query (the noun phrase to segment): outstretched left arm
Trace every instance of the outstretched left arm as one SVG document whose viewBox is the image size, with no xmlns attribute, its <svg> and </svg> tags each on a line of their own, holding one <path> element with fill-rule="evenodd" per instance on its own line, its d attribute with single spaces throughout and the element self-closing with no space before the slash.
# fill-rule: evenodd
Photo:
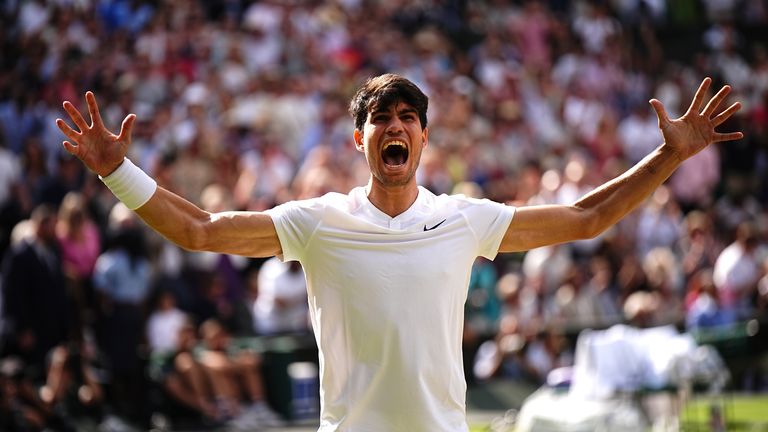
<svg viewBox="0 0 768 432">
<path fill-rule="evenodd" d="M 633 210 L 670 176 L 681 163 L 714 142 L 737 140 L 743 137 L 742 132 L 719 133 L 714 130 L 742 107 L 738 101 L 716 115 L 717 108 L 730 91 L 730 86 L 724 86 L 703 108 L 705 95 L 712 81 L 706 77 L 700 85 L 688 110 L 681 118 L 670 120 L 662 103 L 654 98 L 650 102 L 656 113 L 664 141 L 656 150 L 623 174 L 588 193 L 572 205 L 554 205 L 523 207 L 519 208 L 508 228 L 500 247 L 500 252 L 523 251 L 538 247 L 594 237 L 607 229 Z"/>
</svg>

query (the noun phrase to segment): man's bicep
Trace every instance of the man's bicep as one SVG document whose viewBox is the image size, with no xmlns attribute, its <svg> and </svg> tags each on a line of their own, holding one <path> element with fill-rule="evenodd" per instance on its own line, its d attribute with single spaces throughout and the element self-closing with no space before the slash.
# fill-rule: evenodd
<svg viewBox="0 0 768 432">
<path fill-rule="evenodd" d="M 540 247 L 582 239 L 590 237 L 589 230 L 589 216 L 585 211 L 574 206 L 554 205 L 518 207 L 514 216 L 507 229 L 499 249 L 500 252 L 514 252 L 525 251 Z"/>
</svg>

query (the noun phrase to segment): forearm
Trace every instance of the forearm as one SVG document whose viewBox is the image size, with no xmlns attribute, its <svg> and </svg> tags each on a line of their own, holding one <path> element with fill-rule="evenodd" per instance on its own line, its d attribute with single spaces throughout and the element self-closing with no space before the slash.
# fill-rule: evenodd
<svg viewBox="0 0 768 432">
<path fill-rule="evenodd" d="M 188 250 L 240 255 L 252 257 L 270 257 L 281 253 L 280 243 L 270 216 L 261 212 L 234 211 L 211 213 L 205 211 L 179 196 L 165 189 L 158 187 L 157 191 L 147 203 L 136 210 L 137 215 L 148 225 L 169 240 Z"/>
<path fill-rule="evenodd" d="M 578 200 L 573 206 L 590 213 L 590 224 L 589 231 L 592 236 L 599 234 L 617 222 L 627 214 L 636 208 L 652 194 L 675 170 L 682 162 L 678 154 L 663 144 L 631 168 L 621 175 L 595 189 Z"/>
<path fill-rule="evenodd" d="M 208 214 L 196 206 L 175 194 L 159 187 L 156 182 L 128 159 L 124 158 L 118 167 L 110 171 L 109 175 L 99 177 L 104 183 L 123 204 L 130 209 L 135 211 L 148 225 L 159 233 L 180 246 L 189 249 L 196 249 L 198 227 L 209 218 Z"/>
<path fill-rule="evenodd" d="M 725 85 L 707 104 L 703 102 L 712 79 L 706 78 L 699 87 L 687 112 L 681 118 L 670 120 L 661 102 L 653 98 L 650 102 L 657 115 L 664 143 L 647 157 L 623 174 L 592 191 L 571 205 L 530 206 L 517 209 L 499 248 L 503 252 L 521 251 L 548 245 L 595 237 L 633 210 L 669 177 L 682 162 L 715 142 L 730 141 L 744 138 L 741 132 L 720 133 L 715 131 L 716 127 L 722 124 L 740 108 L 738 101 L 716 115 L 717 107 L 731 90 Z"/>
<path fill-rule="evenodd" d="M 135 210 L 136 214 L 150 227 L 172 242 L 187 250 L 204 250 L 204 246 L 207 242 L 205 238 L 205 231 L 202 227 L 211 220 L 211 214 L 205 211 L 183 198 L 159 186 L 154 195 L 142 206 Z"/>
</svg>

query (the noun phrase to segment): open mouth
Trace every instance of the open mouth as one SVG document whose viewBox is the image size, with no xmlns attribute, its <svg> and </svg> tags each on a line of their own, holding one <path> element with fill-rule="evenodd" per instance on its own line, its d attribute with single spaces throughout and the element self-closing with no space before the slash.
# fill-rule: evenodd
<svg viewBox="0 0 768 432">
<path fill-rule="evenodd" d="M 395 167 L 396 166 L 400 166 L 405 164 L 408 158 L 408 149 L 404 142 L 400 141 L 392 141 L 385 144 L 382 150 L 382 159 L 386 165 Z"/>
</svg>

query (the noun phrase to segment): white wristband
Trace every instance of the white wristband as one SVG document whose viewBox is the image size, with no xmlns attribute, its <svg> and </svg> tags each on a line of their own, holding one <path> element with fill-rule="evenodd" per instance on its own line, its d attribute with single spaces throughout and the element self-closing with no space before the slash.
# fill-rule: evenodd
<svg viewBox="0 0 768 432">
<path fill-rule="evenodd" d="M 111 190 L 114 195 L 130 209 L 134 210 L 142 206 L 150 199 L 157 189 L 157 182 L 131 162 L 128 158 L 125 158 L 122 164 L 112 173 L 105 177 L 99 176 L 102 182 Z"/>
</svg>

